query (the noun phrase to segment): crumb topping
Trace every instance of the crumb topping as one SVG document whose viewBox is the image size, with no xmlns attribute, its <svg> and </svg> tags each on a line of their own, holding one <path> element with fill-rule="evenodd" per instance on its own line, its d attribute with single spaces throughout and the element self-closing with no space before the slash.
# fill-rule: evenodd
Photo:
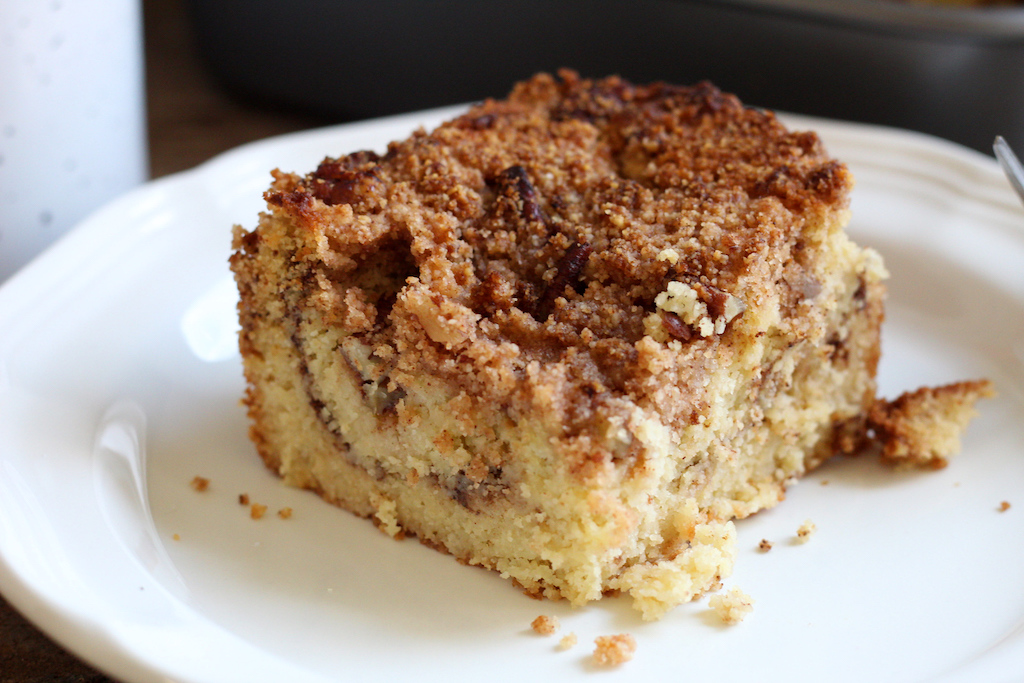
<svg viewBox="0 0 1024 683">
<path fill-rule="evenodd" d="M 595 649 L 593 653 L 594 662 L 600 666 L 616 666 L 631 660 L 636 650 L 636 642 L 634 637 L 628 633 L 606 636 L 599 636 L 595 638 Z"/>
<path fill-rule="evenodd" d="M 852 180 L 847 168 L 829 157 L 815 133 L 789 132 L 771 112 L 750 108 L 706 82 L 688 88 L 663 84 L 635 85 L 616 77 L 591 81 L 566 70 L 557 77 L 541 74 L 517 86 L 506 101 L 486 101 L 431 132 L 419 131 L 380 154 L 369 150 L 327 160 L 305 177 L 277 171 L 266 197 L 270 212 L 256 232 L 235 231 L 236 258 L 247 258 L 263 245 L 294 243 L 293 265 L 311 303 L 330 321 L 374 349 L 372 360 L 388 367 L 391 406 L 400 401 L 403 378 L 428 374 L 441 377 L 484 405 L 501 405 L 513 420 L 520 413 L 543 415 L 562 434 L 566 457 L 593 458 L 594 447 L 583 436 L 598 426 L 628 419 L 632 406 L 657 405 L 666 423 L 680 428 L 696 423 L 707 408 L 703 378 L 727 359 L 747 308 L 764 305 L 781 290 L 781 308 L 793 309 L 781 324 L 822 315 L 809 303 L 821 288 L 800 254 L 826 222 L 814 218 L 845 211 Z M 285 234 L 287 225 L 299 225 L 299 234 Z"/>
</svg>

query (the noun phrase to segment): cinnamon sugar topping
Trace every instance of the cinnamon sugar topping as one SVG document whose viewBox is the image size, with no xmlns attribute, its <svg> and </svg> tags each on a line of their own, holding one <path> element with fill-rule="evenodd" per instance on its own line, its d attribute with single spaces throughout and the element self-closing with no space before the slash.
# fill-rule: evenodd
<svg viewBox="0 0 1024 683">
<path fill-rule="evenodd" d="M 711 351 L 692 354 L 687 372 L 700 378 L 715 360 L 714 348 L 743 312 L 745 302 L 792 281 L 799 290 L 785 299 L 798 306 L 810 276 L 778 279 L 783 267 L 798 268 L 799 263 L 777 249 L 803 230 L 803 213 L 829 201 L 842 210 L 852 181 L 845 167 L 829 159 L 815 134 L 788 132 L 771 113 L 747 107 L 712 86 L 634 85 L 616 77 L 591 81 L 566 71 L 554 77 L 544 74 L 518 85 L 507 101 L 486 101 L 455 120 L 390 145 L 385 155 L 363 152 L 328 160 L 306 177 L 278 172 L 267 198 L 270 206 L 310 232 L 298 263 L 311 270 L 306 280 L 324 315 L 364 338 L 369 346 L 389 345 L 399 358 L 390 378 L 401 387 L 403 376 L 430 374 L 462 386 L 482 406 L 498 403 L 524 413 L 553 395 L 552 422 L 567 425 L 570 434 L 621 418 L 614 394 L 642 401 L 659 382 L 655 368 L 665 361 L 641 340 L 652 332 L 644 318 L 659 311 L 656 299 L 679 280 L 698 295 L 699 315 L 683 324 L 669 315 L 656 317 L 655 341 L 705 345 Z M 689 425 L 702 401 L 699 395 L 662 400 L 667 424 Z"/>
</svg>

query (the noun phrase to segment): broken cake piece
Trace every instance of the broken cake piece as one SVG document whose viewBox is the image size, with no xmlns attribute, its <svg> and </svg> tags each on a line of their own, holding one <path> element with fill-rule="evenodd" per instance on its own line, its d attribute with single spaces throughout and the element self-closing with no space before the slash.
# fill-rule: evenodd
<svg viewBox="0 0 1024 683">
<path fill-rule="evenodd" d="M 634 85 L 618 78 L 588 80 L 564 71 L 557 77 L 541 74 L 517 86 L 506 100 L 485 102 L 430 132 L 421 130 L 385 149 L 329 158 L 305 176 L 275 170 L 265 212 L 252 232 L 236 227 L 231 265 L 239 287 L 240 338 L 252 438 L 264 462 L 289 484 L 309 488 L 396 536 L 411 534 L 467 563 L 494 569 L 532 593 L 582 604 L 614 591 L 628 593 L 649 620 L 722 584 L 736 553 L 733 521 L 777 504 L 791 480 L 861 441 L 874 396 L 886 271 L 878 254 L 853 243 L 845 232 L 852 176 L 813 133 L 789 131 L 777 118 L 711 86 Z"/>
<path fill-rule="evenodd" d="M 901 469 L 916 467 L 928 469 L 940 469 L 948 465 L 948 459 L 960 451 L 962 434 L 971 420 L 977 415 L 976 404 L 979 399 L 994 396 L 993 382 L 986 380 L 971 380 L 935 387 L 924 387 L 903 394 L 891 401 L 879 399 L 869 411 L 867 424 L 870 434 L 880 447 L 882 460 Z"/>
</svg>

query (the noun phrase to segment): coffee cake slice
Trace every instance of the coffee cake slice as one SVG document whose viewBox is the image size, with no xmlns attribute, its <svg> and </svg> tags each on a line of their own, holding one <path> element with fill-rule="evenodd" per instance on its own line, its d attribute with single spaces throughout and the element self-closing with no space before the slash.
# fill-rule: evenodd
<svg viewBox="0 0 1024 683">
<path fill-rule="evenodd" d="M 565 71 L 520 83 L 506 100 L 485 102 L 430 132 L 420 130 L 382 152 L 362 151 L 326 160 L 307 176 L 275 171 L 265 211 L 252 232 L 236 227 L 232 263 L 240 293 L 241 340 L 252 438 L 264 462 L 290 484 L 309 488 L 396 536 L 410 534 L 469 563 L 494 569 L 535 594 L 583 603 L 615 591 L 628 592 L 647 619 L 716 587 L 733 566 L 733 521 L 780 502 L 791 479 L 861 441 L 867 412 L 874 401 L 885 272 L 877 253 L 854 245 L 845 232 L 852 177 L 844 165 L 829 157 L 815 133 L 788 131 L 771 113 L 748 107 L 712 86 L 633 85 L 620 79 L 587 80 Z"/>
</svg>

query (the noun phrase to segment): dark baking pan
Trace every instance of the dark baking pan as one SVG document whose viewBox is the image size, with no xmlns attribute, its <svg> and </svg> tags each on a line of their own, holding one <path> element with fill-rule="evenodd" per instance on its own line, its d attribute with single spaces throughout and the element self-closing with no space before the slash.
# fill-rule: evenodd
<svg viewBox="0 0 1024 683">
<path fill-rule="evenodd" d="M 589 77 L 616 73 L 635 81 L 666 80 L 682 84 L 708 79 L 751 104 L 798 113 L 883 124 L 928 132 L 990 153 L 993 136 L 1003 134 L 1013 146 L 1024 150 L 1024 7 L 962 9 L 876 0 L 510 0 L 495 2 L 477 0 L 190 0 L 202 52 L 219 80 L 238 93 L 347 120 L 366 118 L 506 94 L 511 84 L 537 71 L 570 67 Z"/>
</svg>

